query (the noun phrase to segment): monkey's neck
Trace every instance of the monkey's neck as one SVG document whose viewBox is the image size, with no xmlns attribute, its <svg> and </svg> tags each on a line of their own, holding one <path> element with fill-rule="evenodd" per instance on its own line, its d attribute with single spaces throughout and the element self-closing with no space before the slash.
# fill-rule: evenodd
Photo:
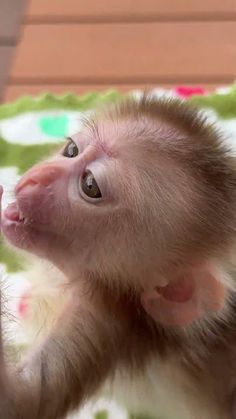
<svg viewBox="0 0 236 419">
<path fill-rule="evenodd" d="M 141 304 L 139 291 L 127 285 L 128 281 L 123 278 L 113 278 L 101 276 L 96 273 L 92 273 L 81 268 L 77 272 L 77 276 L 70 276 L 70 284 L 74 284 L 71 298 L 86 301 L 87 306 L 94 307 L 103 314 L 104 319 L 116 319 L 116 322 L 120 323 L 123 337 L 123 341 L 119 356 L 121 361 L 127 363 L 127 366 L 134 365 L 138 366 L 145 365 L 151 357 L 157 355 L 163 357 L 167 357 L 172 353 L 190 367 L 197 370 L 204 369 L 206 364 L 214 353 L 224 347 L 225 341 L 230 342 L 234 342 L 236 335 L 236 293 L 232 296 L 226 315 L 215 316 L 214 318 L 194 324 L 187 328 L 173 327 L 168 328 L 162 326 L 151 319 L 144 310 Z"/>
</svg>

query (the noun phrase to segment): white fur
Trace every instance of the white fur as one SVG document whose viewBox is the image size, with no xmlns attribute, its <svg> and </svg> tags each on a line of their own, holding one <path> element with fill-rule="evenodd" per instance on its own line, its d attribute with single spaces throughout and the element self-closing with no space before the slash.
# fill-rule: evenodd
<svg viewBox="0 0 236 419">
<path fill-rule="evenodd" d="M 204 389 L 199 391 L 184 373 L 181 367 L 177 363 L 175 359 L 168 358 L 167 363 L 160 359 L 153 360 L 148 366 L 145 374 L 132 380 L 125 371 L 121 371 L 117 376 L 110 388 L 111 396 L 115 398 L 121 405 L 126 406 L 127 410 L 132 413 L 145 413 L 156 419 L 224 419 L 228 418 L 218 411 L 219 407 L 214 404 L 209 395 L 205 393 Z"/>
</svg>

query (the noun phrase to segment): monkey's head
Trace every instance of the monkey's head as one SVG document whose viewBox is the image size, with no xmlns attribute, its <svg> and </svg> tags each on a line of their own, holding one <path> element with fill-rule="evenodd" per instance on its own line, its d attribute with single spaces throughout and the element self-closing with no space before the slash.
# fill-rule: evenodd
<svg viewBox="0 0 236 419">
<path fill-rule="evenodd" d="M 228 264 L 230 252 L 235 239 L 236 173 L 230 156 L 215 129 L 204 121 L 196 110 L 183 103 L 173 100 L 156 100 L 145 97 L 139 101 L 128 100 L 101 111 L 85 122 L 80 132 L 69 139 L 61 151 L 52 158 L 35 166 L 25 174 L 16 187 L 16 202 L 10 205 L 3 215 L 2 227 L 5 235 L 14 245 L 49 259 L 74 279 L 77 272 L 86 272 L 109 282 L 112 287 L 131 287 L 140 295 L 144 308 L 156 320 L 166 324 L 185 325 L 209 311 L 222 310 L 226 295 L 223 268 Z"/>
</svg>

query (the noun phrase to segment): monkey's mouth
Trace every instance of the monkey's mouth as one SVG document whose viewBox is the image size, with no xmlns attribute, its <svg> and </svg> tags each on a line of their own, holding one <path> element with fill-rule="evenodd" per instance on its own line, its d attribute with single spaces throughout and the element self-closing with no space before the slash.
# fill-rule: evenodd
<svg viewBox="0 0 236 419">
<path fill-rule="evenodd" d="M 51 216 L 50 211 L 45 210 L 46 207 L 45 202 L 42 196 L 37 196 L 30 200 L 20 197 L 16 199 L 16 201 L 8 205 L 8 206 L 3 213 L 3 222 L 10 224 L 25 226 L 33 226 L 41 229 L 44 225 L 45 226 L 49 227 L 51 223 Z"/>
<path fill-rule="evenodd" d="M 1 225 L 2 231 L 4 235 L 9 242 L 15 246 L 22 248 L 25 247 L 22 245 L 26 242 L 29 237 L 31 242 L 31 237 L 36 236 L 33 228 L 33 222 L 24 216 L 23 212 L 20 209 L 16 201 L 13 203 L 9 204 L 7 208 L 3 212 L 1 221 Z"/>
<path fill-rule="evenodd" d="M 44 224 L 40 210 L 36 212 L 30 210 L 26 208 L 21 209 L 21 202 L 17 201 L 9 205 L 3 212 L 1 223 L 1 229 L 6 239 L 14 246 L 42 256 L 44 256 L 44 249 L 48 249 L 52 244 L 59 240 L 56 234 L 50 226 Z M 42 207 L 42 214 L 44 212 Z"/>
<path fill-rule="evenodd" d="M 16 200 L 16 202 L 9 204 L 7 208 L 3 211 L 1 223 L 1 228 L 4 235 L 10 243 L 18 247 L 22 247 L 22 244 L 28 236 L 29 239 L 32 235 L 32 232 L 35 236 L 35 228 L 37 225 L 32 218 L 26 217 L 20 208 Z"/>
<path fill-rule="evenodd" d="M 47 234 L 44 223 L 43 217 L 39 209 L 39 217 L 34 217 L 35 213 L 26 209 L 21 210 L 21 206 L 17 199 L 16 202 L 9 204 L 7 208 L 3 212 L 1 223 L 3 233 L 8 240 L 14 245 L 23 249 L 27 243 L 31 245 L 39 239 L 39 236 L 45 235 Z"/>
<path fill-rule="evenodd" d="M 34 222 L 34 220 L 29 218 L 25 216 L 24 215 L 17 202 L 16 202 L 9 204 L 3 214 L 3 220 L 5 219 L 6 223 L 8 220 L 8 223 L 23 224 L 29 224 Z"/>
</svg>

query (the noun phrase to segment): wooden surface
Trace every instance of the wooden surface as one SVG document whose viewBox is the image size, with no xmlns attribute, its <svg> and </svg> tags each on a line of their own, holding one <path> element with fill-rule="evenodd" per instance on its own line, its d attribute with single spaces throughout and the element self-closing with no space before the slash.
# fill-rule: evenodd
<svg viewBox="0 0 236 419">
<path fill-rule="evenodd" d="M 0 0 L 0 100 L 1 100 L 8 76 L 10 70 L 10 66 L 12 57 L 17 41 L 19 35 L 20 27 L 20 23 L 23 16 L 26 3 L 25 0 Z"/>
<path fill-rule="evenodd" d="M 66 20 L 86 19 L 91 18 L 103 20 L 107 18 L 114 19 L 134 20 L 138 18 L 142 19 L 149 18 L 154 19 L 168 17 L 182 18 L 186 16 L 196 17 L 196 15 L 201 16 L 222 16 L 222 14 L 225 16 L 236 12 L 236 5 L 234 0 L 147 0 L 145 1 L 135 0 L 57 0 L 56 2 L 52 0 L 31 0 L 27 20 L 30 22 L 53 20 L 54 21 L 59 19 Z"/>
<path fill-rule="evenodd" d="M 99 0 L 30 0 L 24 24 L 22 38 L 17 50 L 6 96 L 8 100 L 27 93 L 36 94 L 47 90 L 54 92 L 73 91 L 80 94 L 88 90 L 101 90 L 111 87 L 117 87 L 125 91 L 131 87 L 140 88 L 158 85 L 197 84 L 213 86 L 232 83 L 236 75 L 236 0 Z"/>
<path fill-rule="evenodd" d="M 236 66 L 236 22 L 195 22 L 193 23 L 138 23 L 134 25 L 128 24 L 103 24 L 95 25 L 91 24 L 29 25 L 25 27 L 23 38 L 19 46 L 12 74 L 12 81 L 27 81 L 35 82 L 39 80 L 51 82 L 74 82 L 83 81 L 87 84 L 91 81 L 107 81 L 134 82 L 141 83 L 145 81 L 162 82 L 193 81 L 197 80 L 208 81 L 213 78 L 215 81 L 224 82 L 228 81 L 234 77 Z M 201 43 L 199 39 L 201 33 Z"/>
<path fill-rule="evenodd" d="M 1 99 L 4 94 L 5 90 L 5 86 L 7 82 L 7 78 L 10 67 L 11 59 L 14 48 L 12 47 L 1 46 L 1 43 L 0 46 L 0 102 L 1 100 Z"/>
<path fill-rule="evenodd" d="M 24 14 L 26 4 L 26 0 L 0 0 L 0 41 L 3 42 L 8 41 L 8 43 L 12 43 L 16 42 L 18 37 L 20 28 L 20 24 Z"/>
</svg>

